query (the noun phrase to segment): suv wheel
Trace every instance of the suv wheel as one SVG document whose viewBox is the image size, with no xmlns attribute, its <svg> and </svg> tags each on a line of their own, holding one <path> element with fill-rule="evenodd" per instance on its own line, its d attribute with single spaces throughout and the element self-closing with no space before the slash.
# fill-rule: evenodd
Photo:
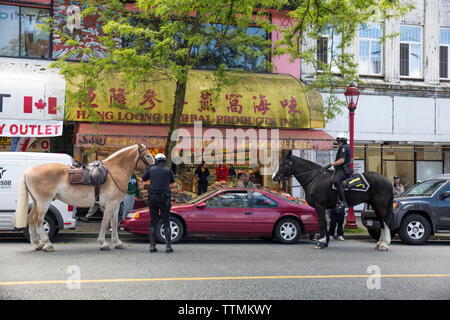
<svg viewBox="0 0 450 320">
<path fill-rule="evenodd" d="M 431 227 L 429 223 L 426 218 L 421 215 L 417 214 L 411 214 L 403 219 L 399 231 L 399 235 L 402 241 L 403 242 L 410 245 L 420 245 L 426 243 L 430 236 L 431 232 Z"/>
</svg>

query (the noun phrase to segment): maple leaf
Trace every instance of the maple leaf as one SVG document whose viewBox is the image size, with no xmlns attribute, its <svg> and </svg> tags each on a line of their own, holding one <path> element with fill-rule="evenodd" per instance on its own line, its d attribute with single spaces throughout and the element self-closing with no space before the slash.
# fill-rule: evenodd
<svg viewBox="0 0 450 320">
<path fill-rule="evenodd" d="M 40 110 L 44 109 L 46 107 L 46 103 L 41 99 L 40 98 L 36 104 L 35 102 L 35 107 Z"/>
</svg>

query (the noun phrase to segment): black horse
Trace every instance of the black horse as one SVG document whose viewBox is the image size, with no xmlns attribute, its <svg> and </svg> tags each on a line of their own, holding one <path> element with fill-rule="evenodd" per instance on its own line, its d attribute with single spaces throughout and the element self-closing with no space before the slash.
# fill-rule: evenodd
<svg viewBox="0 0 450 320">
<path fill-rule="evenodd" d="M 335 208 L 338 198 L 337 190 L 332 190 L 331 172 L 317 164 L 312 162 L 292 155 L 291 150 L 283 158 L 277 170 L 272 177 L 274 182 L 278 182 L 289 178 L 293 175 L 299 182 L 305 191 L 307 204 L 315 208 L 318 215 L 320 231 L 320 238 L 316 243 L 315 248 L 324 248 L 328 246 L 329 238 L 327 230 L 326 213 L 326 209 Z M 345 195 L 349 206 L 354 206 L 364 202 L 370 204 L 374 209 L 379 220 L 383 222 L 382 225 L 383 229 L 379 240 L 375 248 L 379 250 L 387 251 L 391 239 L 389 230 L 392 226 L 393 194 L 393 187 L 389 180 L 382 175 L 374 172 L 368 172 L 363 174 L 370 186 L 366 192 L 346 190 Z"/>
</svg>

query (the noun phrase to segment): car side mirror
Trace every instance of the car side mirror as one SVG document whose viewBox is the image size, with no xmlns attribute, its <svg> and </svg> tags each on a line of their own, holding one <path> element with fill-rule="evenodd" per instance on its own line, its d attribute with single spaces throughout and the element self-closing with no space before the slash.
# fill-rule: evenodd
<svg viewBox="0 0 450 320">
<path fill-rule="evenodd" d="M 194 206 L 199 209 L 203 209 L 207 207 L 205 202 L 202 202 L 196 205 Z"/>
<path fill-rule="evenodd" d="M 445 200 L 445 199 L 450 197 L 450 191 L 447 191 L 443 193 L 440 195 L 440 200 Z"/>
</svg>

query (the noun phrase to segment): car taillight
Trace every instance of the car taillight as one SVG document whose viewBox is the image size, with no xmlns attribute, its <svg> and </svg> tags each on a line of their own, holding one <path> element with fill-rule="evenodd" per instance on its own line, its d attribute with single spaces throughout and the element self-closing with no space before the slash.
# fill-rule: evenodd
<svg viewBox="0 0 450 320">
<path fill-rule="evenodd" d="M 68 211 L 71 212 L 73 211 L 74 207 L 70 205 L 68 205 Z"/>
</svg>

